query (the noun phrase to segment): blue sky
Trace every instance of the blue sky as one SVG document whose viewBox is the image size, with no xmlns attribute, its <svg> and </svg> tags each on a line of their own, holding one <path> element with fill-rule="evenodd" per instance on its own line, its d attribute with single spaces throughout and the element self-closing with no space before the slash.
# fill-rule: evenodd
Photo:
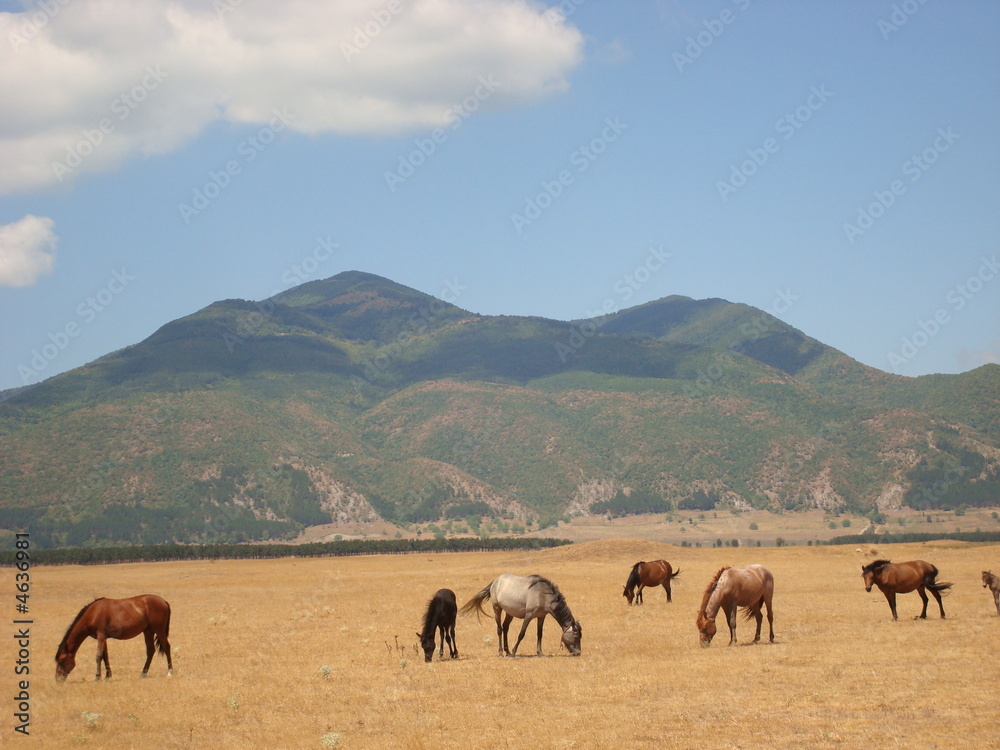
<svg viewBox="0 0 1000 750">
<path fill-rule="evenodd" d="M 296 283 L 355 269 L 376 273 L 480 313 L 580 318 L 610 302 L 620 308 L 674 294 L 754 304 L 868 365 L 906 375 L 965 371 L 1000 358 L 1000 44 L 1000 6 L 992 2 L 835 2 L 563 2 L 560 6 L 498 0 L 365 0 L 284 4 L 233 0 L 205 3 L 57 1 L 0 10 L 0 308 L 0 389 L 36 382 L 143 339 L 165 323 L 225 298 L 263 299 Z"/>
</svg>

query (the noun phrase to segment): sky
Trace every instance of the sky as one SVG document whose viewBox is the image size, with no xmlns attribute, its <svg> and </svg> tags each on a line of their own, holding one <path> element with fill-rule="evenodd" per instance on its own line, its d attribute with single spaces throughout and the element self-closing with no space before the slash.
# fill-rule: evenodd
<svg viewBox="0 0 1000 750">
<path fill-rule="evenodd" d="M 568 321 L 677 294 L 752 304 L 866 364 L 905 376 L 965 372 L 1000 357 L 1000 3 L 971 0 L 708 1 L 600 0 L 379 0 L 264 2 L 253 0 L 46 0 L 25 5 L 0 2 L 0 390 L 35 383 L 142 340 L 162 325 L 225 298 L 261 300 L 297 284 L 354 269 L 375 273 L 482 314 L 537 315 Z"/>
</svg>

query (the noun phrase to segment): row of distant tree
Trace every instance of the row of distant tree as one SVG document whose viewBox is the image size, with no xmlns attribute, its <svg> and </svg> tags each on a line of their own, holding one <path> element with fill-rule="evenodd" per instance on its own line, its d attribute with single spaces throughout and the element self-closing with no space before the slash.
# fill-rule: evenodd
<svg viewBox="0 0 1000 750">
<path fill-rule="evenodd" d="M 89 564 L 183 560 L 236 559 L 263 559 L 289 557 L 310 557 L 401 554 L 429 552 L 500 551 L 545 549 L 572 543 L 566 539 L 510 537 L 506 538 L 399 539 L 387 540 L 345 540 L 294 545 L 284 544 L 268 544 L 146 545 L 103 547 L 71 547 L 52 549 L 30 550 L 31 564 Z M 15 549 L 0 550 L 0 565 L 7 566 L 14 564 Z"/>
</svg>

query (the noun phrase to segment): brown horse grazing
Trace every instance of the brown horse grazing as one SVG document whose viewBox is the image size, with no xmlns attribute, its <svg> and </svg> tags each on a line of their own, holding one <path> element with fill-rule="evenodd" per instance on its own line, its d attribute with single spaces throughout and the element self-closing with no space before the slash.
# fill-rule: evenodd
<svg viewBox="0 0 1000 750">
<path fill-rule="evenodd" d="M 456 593 L 449 589 L 439 589 L 429 603 L 424 616 L 422 631 L 417 634 L 425 655 L 425 662 L 431 662 L 435 648 L 436 631 L 440 631 L 440 644 L 439 657 L 443 658 L 444 645 L 446 641 L 449 647 L 449 654 L 452 659 L 458 659 L 457 644 L 455 640 L 455 627 L 457 611 Z"/>
<path fill-rule="evenodd" d="M 924 589 L 929 589 L 939 605 L 941 618 L 946 618 L 940 593 L 951 587 L 952 583 L 935 583 L 939 571 L 933 564 L 920 560 L 911 561 L 895 564 L 883 558 L 862 567 L 862 573 L 866 591 L 870 592 L 873 585 L 877 585 L 888 601 L 892 614 L 893 620 L 897 620 L 896 594 L 908 593 L 916 590 L 924 603 L 919 619 L 926 619 L 928 600 Z"/>
<path fill-rule="evenodd" d="M 731 636 L 729 645 L 736 643 L 736 607 L 741 607 L 745 620 L 756 619 L 755 643 L 759 641 L 763 619 L 762 608 L 766 604 L 770 643 L 774 641 L 772 601 L 774 584 L 771 572 L 759 564 L 753 564 L 740 568 L 723 567 L 717 572 L 705 591 L 696 621 L 702 647 L 708 647 L 717 631 L 715 619 L 720 609 L 726 614 Z"/>
<path fill-rule="evenodd" d="M 637 604 L 643 604 L 643 588 L 662 585 L 666 593 L 667 601 L 672 601 L 671 580 L 679 575 L 681 571 L 672 572 L 671 564 L 664 560 L 658 560 L 650 562 L 639 561 L 634 565 L 624 586 L 623 595 L 631 606 L 634 598 Z"/>
<path fill-rule="evenodd" d="M 1000 616 L 1000 576 L 998 576 L 989 571 L 982 571 L 982 579 L 984 588 L 989 587 L 992 593 L 998 616 Z"/>
<path fill-rule="evenodd" d="M 145 638 L 147 657 L 141 675 L 146 676 L 156 648 L 167 657 L 168 676 L 172 675 L 172 664 L 168 637 L 171 610 L 169 604 L 157 595 L 142 595 L 124 599 L 99 598 L 82 608 L 70 625 L 59 645 L 56 656 L 56 678 L 63 681 L 75 667 L 75 656 L 83 641 L 90 637 L 97 639 L 97 668 L 96 679 L 100 679 L 101 661 L 105 664 L 107 678 L 111 677 L 112 673 L 108 659 L 106 640 L 112 638 L 123 640 L 131 639 L 142 633 Z"/>
</svg>

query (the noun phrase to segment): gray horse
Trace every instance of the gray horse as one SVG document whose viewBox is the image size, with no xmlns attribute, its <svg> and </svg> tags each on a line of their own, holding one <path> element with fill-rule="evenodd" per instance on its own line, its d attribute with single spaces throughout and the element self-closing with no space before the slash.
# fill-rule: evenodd
<svg viewBox="0 0 1000 750">
<path fill-rule="evenodd" d="M 492 600 L 497 629 L 499 656 L 514 656 L 531 620 L 537 620 L 537 654 L 542 655 L 542 634 L 544 618 L 550 613 L 562 629 L 562 642 L 571 655 L 578 656 L 581 652 L 582 627 L 573 616 L 562 594 L 553 582 L 539 575 L 525 576 L 502 574 L 475 595 L 462 607 L 461 612 L 467 614 L 474 611 L 485 614 L 482 603 Z M 512 652 L 508 647 L 508 632 L 511 621 L 516 617 L 524 621 Z M 501 625 L 501 612 L 506 613 Z"/>
</svg>

